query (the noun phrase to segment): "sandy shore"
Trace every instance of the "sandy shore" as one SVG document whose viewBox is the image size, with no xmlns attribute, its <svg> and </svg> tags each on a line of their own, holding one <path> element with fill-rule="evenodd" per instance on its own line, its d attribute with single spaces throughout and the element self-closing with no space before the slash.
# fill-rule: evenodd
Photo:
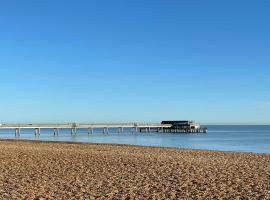
<svg viewBox="0 0 270 200">
<path fill-rule="evenodd" d="M 158 148 L 117 145 L 78 144 L 70 143 L 39 142 L 21 141 L 0 141 L 0 199 L 223 199 L 270 199 L 270 155 L 243 153 L 234 153 L 210 151 L 186 150 L 171 148 Z"/>
</svg>

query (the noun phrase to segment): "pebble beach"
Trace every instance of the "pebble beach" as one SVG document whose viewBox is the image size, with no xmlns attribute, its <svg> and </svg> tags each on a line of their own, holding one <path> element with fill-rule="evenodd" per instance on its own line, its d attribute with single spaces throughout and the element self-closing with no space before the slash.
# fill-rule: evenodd
<svg viewBox="0 0 270 200">
<path fill-rule="evenodd" d="M 122 145 L 96 144 L 57 142 L 25 141 L 17 140 L 0 140 L 0 199 L 270 199 L 270 154 L 264 154 L 197 150 L 192 150 L 173 148 L 146 147 Z"/>
</svg>

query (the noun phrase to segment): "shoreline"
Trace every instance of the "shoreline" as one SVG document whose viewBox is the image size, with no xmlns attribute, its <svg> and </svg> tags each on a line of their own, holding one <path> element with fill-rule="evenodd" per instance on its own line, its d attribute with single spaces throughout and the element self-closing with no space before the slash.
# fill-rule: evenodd
<svg viewBox="0 0 270 200">
<path fill-rule="evenodd" d="M 88 142 L 84 142 L 76 141 L 78 142 L 70 141 L 60 141 L 46 140 L 42 140 L 24 139 L 17 139 L 13 138 L 15 139 L 0 139 L 0 143 L 2 141 L 13 141 L 24 142 L 51 143 L 73 144 L 81 144 L 86 145 L 84 144 L 95 145 L 99 145 L 118 146 L 124 146 L 137 147 L 156 148 L 173 149 L 177 150 L 181 150 L 186 151 L 184 150 L 191 151 L 207 151 L 214 152 L 233 153 L 238 153 L 243 154 L 241 153 L 264 155 L 270 155 L 270 153 L 260 153 L 248 151 L 229 151 L 209 149 L 196 149 L 192 148 L 176 147 L 157 146 L 153 146 L 149 145 L 150 146 L 144 145 L 125 144 L 115 143 L 102 143 Z"/>
<path fill-rule="evenodd" d="M 202 150 L 181 149 L 177 148 L 137 146 L 132 145 L 102 144 L 49 141 L 0 139 L 0 199 L 128 199 L 218 199 L 222 198 L 231 199 L 243 198 L 254 199 L 270 199 L 270 155 L 264 154 Z"/>
</svg>

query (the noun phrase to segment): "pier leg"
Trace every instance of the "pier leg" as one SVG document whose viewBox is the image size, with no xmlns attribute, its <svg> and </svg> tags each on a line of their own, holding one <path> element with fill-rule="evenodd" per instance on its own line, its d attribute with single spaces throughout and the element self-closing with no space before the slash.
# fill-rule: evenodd
<svg viewBox="0 0 270 200">
<path fill-rule="evenodd" d="M 18 136 L 18 130 L 20 129 L 16 128 L 15 131 L 15 136 Z"/>
<path fill-rule="evenodd" d="M 119 127 L 119 133 L 123 133 L 124 132 L 124 128 L 123 127 Z"/>
<path fill-rule="evenodd" d="M 54 136 L 58 135 L 57 136 L 60 134 L 59 133 L 59 128 L 54 128 Z"/>
<path fill-rule="evenodd" d="M 88 128 L 88 135 L 91 135 L 89 134 L 93 135 L 93 128 Z"/>
</svg>

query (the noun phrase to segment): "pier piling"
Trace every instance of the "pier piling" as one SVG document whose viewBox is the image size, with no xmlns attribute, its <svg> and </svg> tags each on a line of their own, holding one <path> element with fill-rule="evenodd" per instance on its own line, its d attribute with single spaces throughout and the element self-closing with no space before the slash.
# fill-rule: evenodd
<svg viewBox="0 0 270 200">
<path fill-rule="evenodd" d="M 35 128 L 35 132 L 34 130 L 35 134 L 36 135 L 40 135 L 41 131 L 41 129 L 39 128 Z"/>
<path fill-rule="evenodd" d="M 16 128 L 15 131 L 15 136 L 20 136 L 20 128 Z"/>
<path fill-rule="evenodd" d="M 71 135 L 76 135 L 77 133 L 77 128 L 71 128 Z"/>
<path fill-rule="evenodd" d="M 59 133 L 59 128 L 54 128 L 54 136 L 58 135 L 57 136 L 60 134 Z"/>
<path fill-rule="evenodd" d="M 93 135 L 93 128 L 88 128 L 88 135 L 91 135 L 89 134 Z"/>
</svg>

